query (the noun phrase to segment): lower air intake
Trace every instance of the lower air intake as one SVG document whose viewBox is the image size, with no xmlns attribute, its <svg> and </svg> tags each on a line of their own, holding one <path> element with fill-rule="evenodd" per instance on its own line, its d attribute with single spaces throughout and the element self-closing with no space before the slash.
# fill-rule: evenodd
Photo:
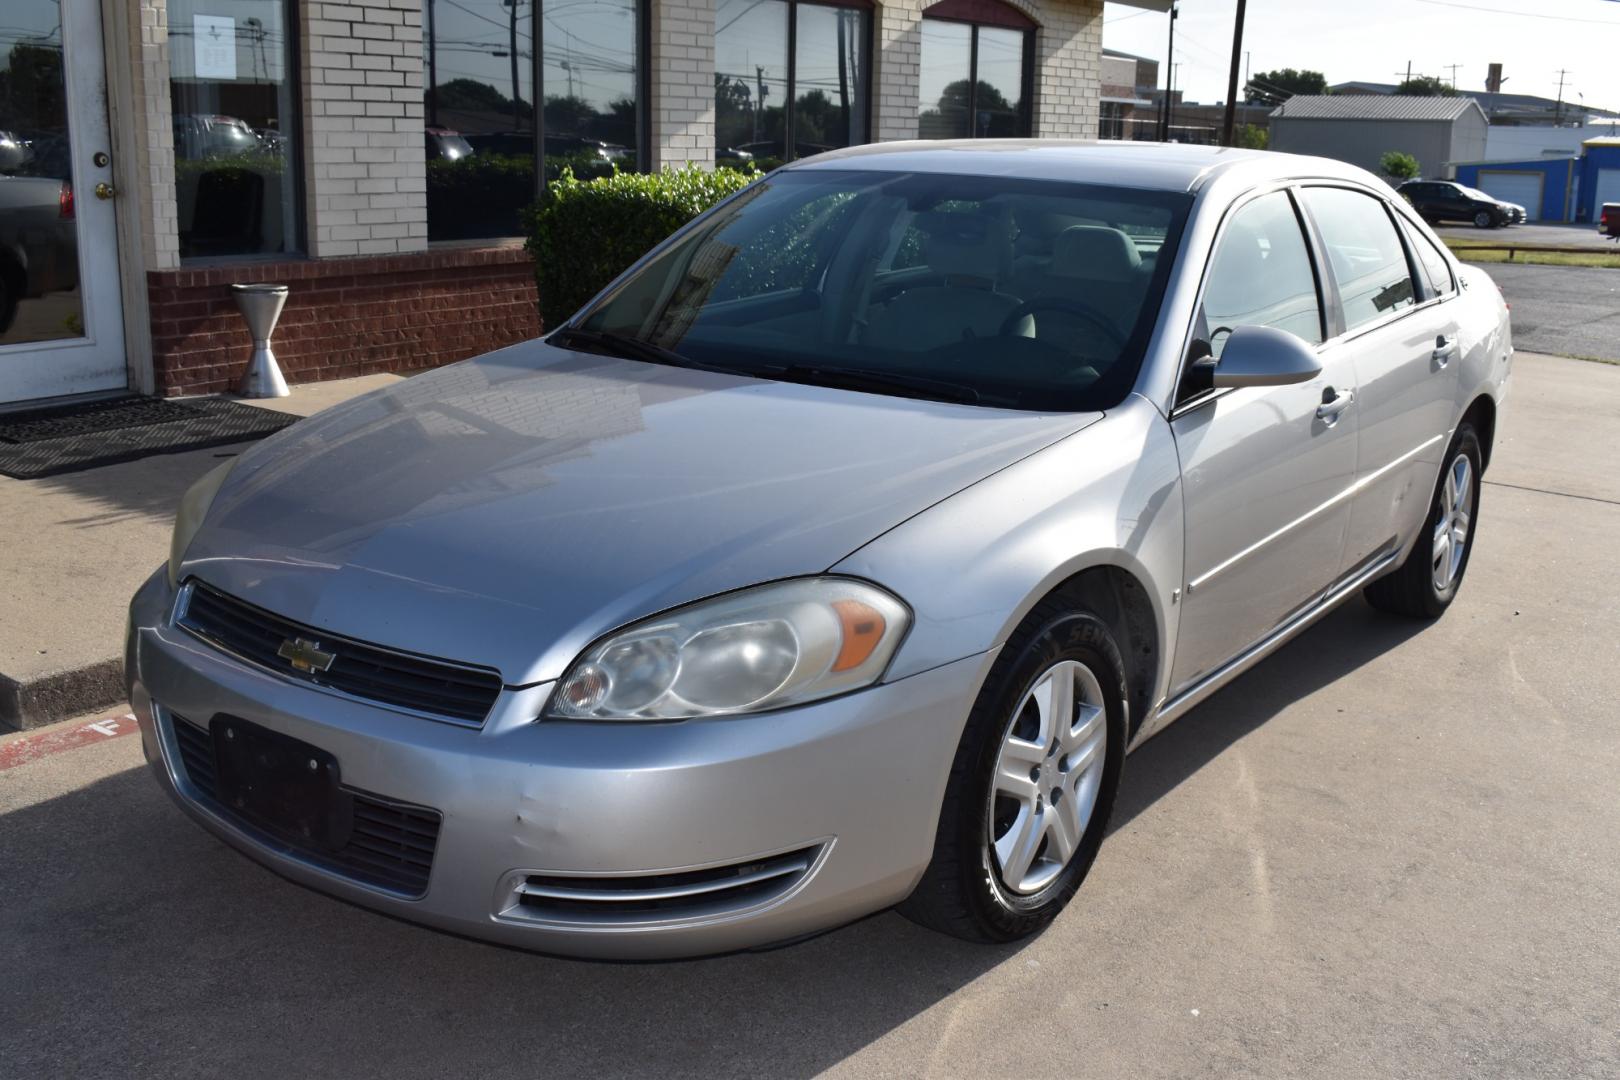
<svg viewBox="0 0 1620 1080">
<path fill-rule="evenodd" d="M 821 851 L 820 845 L 735 864 L 692 871 L 626 876 L 522 875 L 513 884 L 513 902 L 504 913 L 504 917 L 558 923 L 607 925 L 704 919 L 764 905 L 792 891 L 814 869 Z"/>
</svg>

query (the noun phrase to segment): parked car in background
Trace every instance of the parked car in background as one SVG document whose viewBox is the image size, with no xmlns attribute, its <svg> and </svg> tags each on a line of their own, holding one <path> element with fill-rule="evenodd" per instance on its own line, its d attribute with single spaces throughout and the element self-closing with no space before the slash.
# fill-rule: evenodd
<svg viewBox="0 0 1620 1080">
<path fill-rule="evenodd" d="M 1600 234 L 1606 235 L 1613 239 L 1620 240 L 1620 203 L 1605 203 L 1601 209 L 1598 228 Z"/>
<path fill-rule="evenodd" d="M 474 147 L 457 131 L 440 127 L 427 127 L 424 132 L 426 161 L 455 161 L 475 154 Z"/>
<path fill-rule="evenodd" d="M 39 177 L 0 176 L 0 334 L 9 329 L 16 317 L 18 306 L 23 299 L 40 297 L 50 292 L 72 289 L 78 285 L 78 263 L 73 189 L 67 180 Z"/>
<path fill-rule="evenodd" d="M 128 695 L 155 778 L 204 828 L 290 879 L 411 921 L 539 951 L 617 958 L 689 956 L 792 941 L 894 905 L 921 924 L 975 941 L 1006 942 L 1042 929 L 1074 896 L 1102 844 L 1127 754 L 1352 595 L 1406 617 L 1440 617 L 1464 580 L 1512 348 L 1506 304 L 1482 269 L 1459 263 L 1382 180 L 1335 160 L 1207 147 L 988 140 L 853 147 L 780 168 L 684 226 L 543 339 L 414 377 L 249 446 L 182 499 L 168 560 L 133 597 L 126 653 Z"/>
<path fill-rule="evenodd" d="M 27 139 L 11 131 L 0 130 L 0 175 L 14 174 L 22 170 L 34 160 L 35 154 Z"/>
<path fill-rule="evenodd" d="M 173 118 L 176 157 L 181 159 L 192 160 L 257 153 L 265 149 L 264 143 L 246 122 L 233 116 L 213 114 L 176 114 Z"/>
<path fill-rule="evenodd" d="M 1433 224 L 1454 221 L 1470 222 L 1481 228 L 1503 227 L 1512 221 L 1512 213 L 1500 201 L 1482 192 L 1451 181 L 1416 180 L 1403 183 L 1397 189 L 1428 223 Z"/>
</svg>

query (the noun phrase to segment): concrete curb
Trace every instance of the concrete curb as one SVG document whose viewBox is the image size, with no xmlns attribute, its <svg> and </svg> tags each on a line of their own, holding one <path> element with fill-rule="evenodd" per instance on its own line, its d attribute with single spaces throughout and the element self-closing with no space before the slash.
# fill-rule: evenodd
<svg viewBox="0 0 1620 1080">
<path fill-rule="evenodd" d="M 85 714 L 124 701 L 123 658 L 115 657 L 75 669 L 43 674 L 20 681 L 0 673 L 0 729 L 27 730 Z"/>
</svg>

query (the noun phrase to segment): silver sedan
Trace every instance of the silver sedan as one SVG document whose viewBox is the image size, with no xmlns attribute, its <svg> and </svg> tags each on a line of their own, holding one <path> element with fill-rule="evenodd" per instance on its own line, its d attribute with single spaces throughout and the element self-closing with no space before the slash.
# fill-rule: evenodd
<svg viewBox="0 0 1620 1080">
<path fill-rule="evenodd" d="M 1067 904 L 1096 858 L 1130 751 L 1354 593 L 1396 616 L 1439 617 L 1466 573 L 1512 348 L 1505 305 L 1488 277 L 1457 262 L 1389 186 L 1355 167 L 1304 157 L 1147 144 L 895 143 L 827 154 L 772 173 L 677 232 L 550 336 L 411 379 L 295 425 L 206 477 L 183 500 L 169 560 L 133 598 L 128 645 L 128 684 L 153 772 L 187 813 L 228 843 L 293 881 L 433 927 L 548 952 L 618 958 L 680 957 L 788 942 L 894 905 L 920 923 L 975 941 L 1007 941 L 1041 929 Z"/>
</svg>

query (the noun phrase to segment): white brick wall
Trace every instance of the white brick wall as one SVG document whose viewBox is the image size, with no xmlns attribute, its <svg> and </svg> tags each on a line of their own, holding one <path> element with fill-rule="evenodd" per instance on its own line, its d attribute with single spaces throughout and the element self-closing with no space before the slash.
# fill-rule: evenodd
<svg viewBox="0 0 1620 1080">
<path fill-rule="evenodd" d="M 1041 3 L 1017 3 L 1042 25 L 1036 36 L 1036 67 L 1034 116 L 1034 134 L 1040 138 L 1098 138 L 1103 12 L 1103 0 L 1047 0 Z"/>
<path fill-rule="evenodd" d="M 1011 0 L 1011 4 L 1037 22 L 1034 117 L 1034 134 L 1043 137 L 1096 138 L 1098 131 L 1103 0 Z M 874 11 L 877 73 L 876 132 L 879 141 L 916 138 L 918 133 L 919 85 L 922 12 L 933 0 L 889 0 Z"/>
<path fill-rule="evenodd" d="M 426 249 L 427 237 L 424 143 L 422 0 L 347 0 L 343 3 L 300 0 L 308 253 L 317 257 L 396 253 Z"/>
<path fill-rule="evenodd" d="M 138 29 L 125 44 L 129 52 L 136 105 L 130 112 L 137 127 L 132 142 L 137 163 L 132 175 L 139 178 L 138 190 L 122 196 L 124 205 L 134 206 L 140 218 L 140 232 L 144 267 L 154 270 L 171 269 L 179 266 L 179 233 L 169 75 L 169 50 L 166 0 L 138 0 L 136 12 Z M 108 48 L 114 47 L 109 37 Z"/>
<path fill-rule="evenodd" d="M 651 0 L 651 133 L 652 167 L 680 166 L 693 161 L 712 168 L 714 161 L 715 115 L 714 92 L 714 64 L 715 0 Z"/>
</svg>

